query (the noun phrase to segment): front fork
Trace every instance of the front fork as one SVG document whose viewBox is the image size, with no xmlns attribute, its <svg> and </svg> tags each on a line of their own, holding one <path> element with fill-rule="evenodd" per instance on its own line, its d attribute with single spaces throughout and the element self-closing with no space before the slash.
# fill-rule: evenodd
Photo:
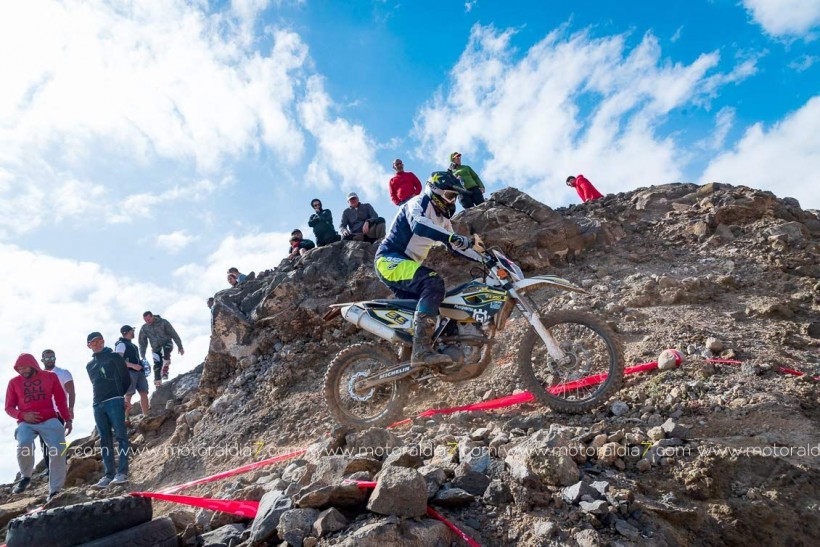
<svg viewBox="0 0 820 547">
<path fill-rule="evenodd" d="M 566 357 L 566 355 L 548 329 L 543 325 L 535 303 L 527 296 L 516 292 L 516 290 L 511 288 L 509 292 L 514 299 L 517 307 L 543 341 L 551 358 L 555 361 L 561 363 Z"/>
</svg>

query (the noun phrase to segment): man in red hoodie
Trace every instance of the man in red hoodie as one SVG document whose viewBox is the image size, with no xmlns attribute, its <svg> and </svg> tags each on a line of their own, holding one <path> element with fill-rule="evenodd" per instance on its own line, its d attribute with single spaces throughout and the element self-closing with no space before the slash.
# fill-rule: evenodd
<svg viewBox="0 0 820 547">
<path fill-rule="evenodd" d="M 402 160 L 397 158 L 393 163 L 393 168 L 397 174 L 389 181 L 389 191 L 392 202 L 396 205 L 401 205 L 421 192 L 422 188 L 421 184 L 417 176 L 411 172 L 405 172 Z"/>
<path fill-rule="evenodd" d="M 575 188 L 579 196 L 582 200 L 585 203 L 592 200 L 601 198 L 604 196 L 591 184 L 592 183 L 581 174 L 576 177 L 574 176 L 569 176 L 566 180 L 567 185 Z"/>
<path fill-rule="evenodd" d="M 14 435 L 18 443 L 17 457 L 21 475 L 21 480 L 14 489 L 13 493 L 21 493 L 28 487 L 34 466 L 34 441 L 38 434 L 49 449 L 49 500 L 64 486 L 66 471 L 65 446 L 65 436 L 72 431 L 71 413 L 68 408 L 66 394 L 57 375 L 52 372 L 41 369 L 37 360 L 33 355 L 25 353 L 19 356 L 14 366 L 19 375 L 10 380 L 7 389 L 5 407 L 6 413 L 19 422 Z M 58 419 L 54 404 L 61 415 L 67 418 L 64 426 Z"/>
</svg>

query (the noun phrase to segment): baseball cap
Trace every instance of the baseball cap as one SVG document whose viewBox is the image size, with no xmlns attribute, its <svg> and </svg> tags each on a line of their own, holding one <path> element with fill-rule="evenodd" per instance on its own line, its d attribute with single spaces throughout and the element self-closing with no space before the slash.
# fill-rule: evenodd
<svg viewBox="0 0 820 547">
<path fill-rule="evenodd" d="M 461 153 L 456 151 L 456 152 L 451 153 L 450 158 L 451 161 L 455 159 L 456 157 L 460 157 L 461 155 Z"/>
<path fill-rule="evenodd" d="M 134 330 L 134 327 L 133 327 L 129 325 L 123 325 L 120 330 L 120 333 L 123 335 L 129 332 Z"/>
<path fill-rule="evenodd" d="M 96 332 L 91 332 L 87 337 L 87 343 L 89 343 L 94 340 L 98 338 L 103 338 L 102 334 L 99 332 L 94 331 Z"/>
<path fill-rule="evenodd" d="M 349 200 L 354 198 L 358 199 L 358 195 L 354 192 L 350 192 L 347 196 L 348 201 Z"/>
</svg>

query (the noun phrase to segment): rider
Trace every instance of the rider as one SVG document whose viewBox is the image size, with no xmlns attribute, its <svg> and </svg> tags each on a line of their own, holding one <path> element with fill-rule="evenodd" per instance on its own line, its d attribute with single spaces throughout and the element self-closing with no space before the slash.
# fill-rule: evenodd
<svg viewBox="0 0 820 547">
<path fill-rule="evenodd" d="M 454 233 L 450 219 L 455 212 L 457 196 L 466 192 L 461 181 L 448 171 L 432 172 L 424 192 L 402 205 L 377 251 L 375 261 L 375 267 L 378 277 L 393 291 L 397 298 L 418 299 L 414 320 L 413 350 L 411 364 L 442 365 L 452 363 L 452 358 L 433 351 L 431 339 L 437 324 L 440 305 L 445 295 L 445 284 L 434 270 L 421 265 L 432 246 L 445 243 L 457 251 L 467 251 L 471 245 L 470 238 Z"/>
</svg>

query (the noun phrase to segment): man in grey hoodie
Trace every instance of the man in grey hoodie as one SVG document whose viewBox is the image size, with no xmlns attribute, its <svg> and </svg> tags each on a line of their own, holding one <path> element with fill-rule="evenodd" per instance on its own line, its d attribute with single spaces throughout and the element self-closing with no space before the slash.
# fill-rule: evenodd
<svg viewBox="0 0 820 547">
<path fill-rule="evenodd" d="M 146 359 L 146 352 L 149 341 L 152 349 L 154 378 L 155 387 L 159 387 L 163 380 L 167 380 L 169 376 L 169 369 L 173 344 L 176 343 L 180 355 L 184 355 L 183 345 L 179 336 L 170 322 L 158 315 L 154 315 L 150 310 L 143 313 L 145 323 L 141 328 L 139 334 L 139 349 L 141 358 Z"/>
</svg>

